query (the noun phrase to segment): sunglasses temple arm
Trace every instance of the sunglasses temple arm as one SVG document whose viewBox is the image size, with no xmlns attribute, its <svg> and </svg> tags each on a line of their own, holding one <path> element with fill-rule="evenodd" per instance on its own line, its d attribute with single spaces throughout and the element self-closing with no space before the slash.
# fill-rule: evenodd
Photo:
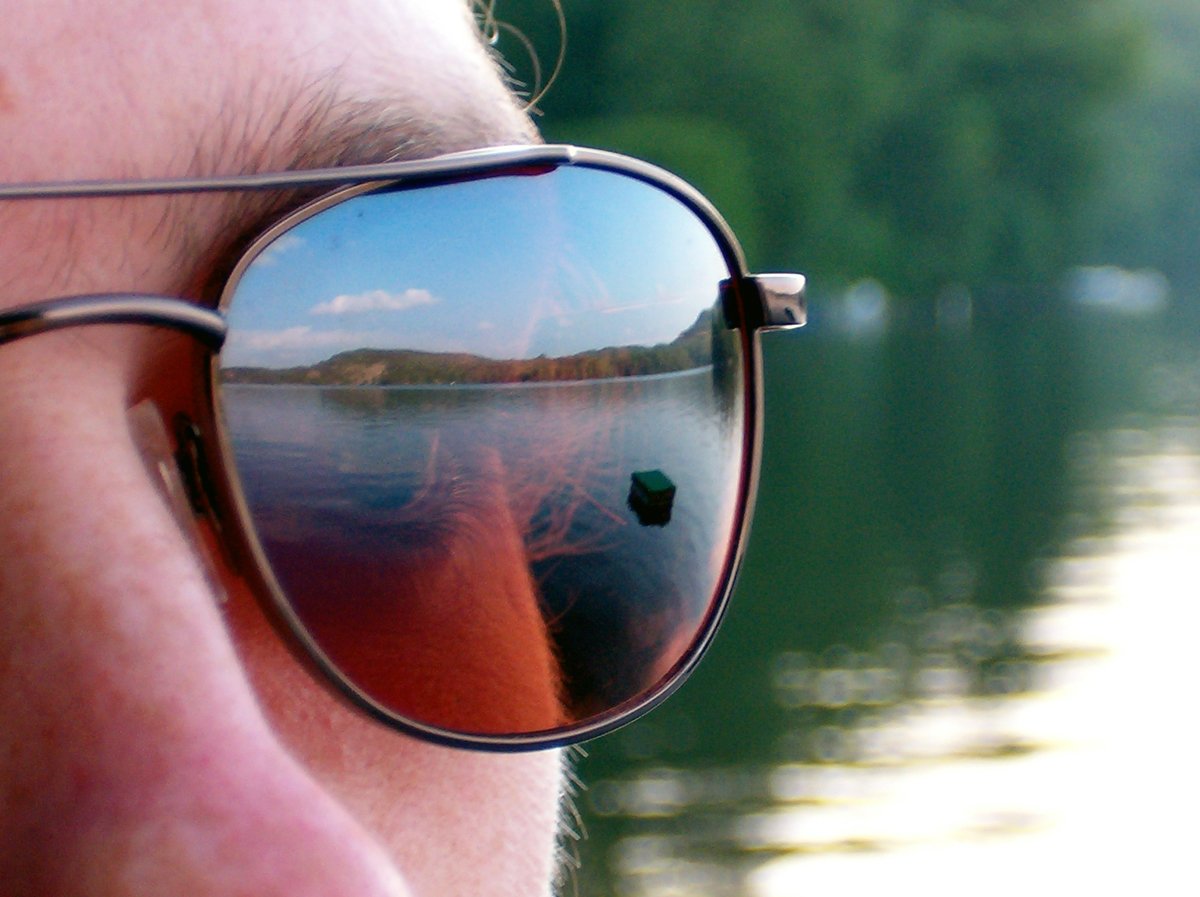
<svg viewBox="0 0 1200 897">
<path fill-rule="evenodd" d="M 138 324 L 171 328 L 187 333 L 217 351 L 224 341 L 228 327 L 224 317 L 216 311 L 182 300 L 159 296 L 136 294 L 99 294 L 55 299 L 0 312 L 0 346 L 28 336 L 69 327 L 99 324 Z"/>
</svg>

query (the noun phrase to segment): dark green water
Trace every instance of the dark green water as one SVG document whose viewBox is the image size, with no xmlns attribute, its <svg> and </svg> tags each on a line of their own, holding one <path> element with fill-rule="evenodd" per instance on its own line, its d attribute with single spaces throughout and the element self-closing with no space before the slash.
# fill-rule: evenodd
<svg viewBox="0 0 1200 897">
<path fill-rule="evenodd" d="M 580 867 L 564 890 L 592 897 L 663 897 L 824 893 L 1100 893 L 1161 883 L 1157 893 L 1194 893 L 1198 878 L 1186 859 L 1196 827 L 1189 811 L 1200 794 L 1194 763 L 1194 627 L 1200 617 L 1200 337 L 1184 316 L 1133 317 L 1075 310 L 1049 312 L 1021 304 L 949 330 L 910 321 L 867 336 L 824 327 L 768 339 L 765 466 L 751 546 L 730 617 L 708 659 L 680 693 L 645 721 L 590 745 L 577 762 L 580 840 L 567 845 Z"/>
</svg>

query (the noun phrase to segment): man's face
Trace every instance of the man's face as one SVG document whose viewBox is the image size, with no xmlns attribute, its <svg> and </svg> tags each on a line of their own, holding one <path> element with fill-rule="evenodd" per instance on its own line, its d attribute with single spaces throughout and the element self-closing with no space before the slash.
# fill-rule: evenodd
<svg viewBox="0 0 1200 897">
<path fill-rule="evenodd" d="M 102 327 L 37 336 L 0 349 L 0 891 L 14 894 L 158 895 L 545 894 L 552 874 L 560 760 L 553 752 L 502 758 L 433 747 L 387 731 L 338 700 L 292 656 L 203 527 L 197 539 L 176 525 L 152 473 L 158 460 L 140 432 L 147 403 L 168 419 L 192 397 L 187 338 L 141 327 Z M 533 131 L 503 89 L 458 0 L 209 0 L 188 5 L 122 0 L 16 0 L 7 4 L 0 28 L 0 182 L 209 174 L 421 156 L 480 145 L 529 141 Z M 0 308 L 71 294 L 128 291 L 205 298 L 228 253 L 279 210 L 245 195 L 0 204 Z"/>
</svg>

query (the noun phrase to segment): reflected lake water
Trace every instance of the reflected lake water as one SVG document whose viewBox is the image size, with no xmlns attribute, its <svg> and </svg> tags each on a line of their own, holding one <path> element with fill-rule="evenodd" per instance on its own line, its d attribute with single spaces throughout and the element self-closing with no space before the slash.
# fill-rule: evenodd
<svg viewBox="0 0 1200 897">
<path fill-rule="evenodd" d="M 978 322 L 968 331 L 905 326 L 866 339 L 814 329 L 797 339 L 768 341 L 768 419 L 763 489 L 747 563 L 730 618 L 706 664 L 667 707 L 576 757 L 579 840 L 566 844 L 573 872 L 563 891 L 593 897 L 792 897 L 805 894 L 1195 893 L 1199 879 L 1189 859 L 1200 780 L 1192 754 L 1197 738 L 1192 657 L 1200 613 L 1200 347 L 1193 322 L 1063 312 Z"/>
<path fill-rule="evenodd" d="M 533 730 L 558 726 L 550 708 L 537 718 L 507 690 L 514 708 L 485 722 L 450 686 L 464 688 L 465 670 L 479 666 L 502 709 L 507 667 L 481 646 L 502 644 L 530 658 L 551 644 L 552 664 L 568 717 L 605 711 L 642 694 L 662 679 L 711 619 L 714 596 L 731 555 L 744 440 L 740 379 L 736 372 L 718 375 L 712 365 L 669 374 L 592 381 L 460 386 L 224 385 L 224 416 L 263 549 L 300 618 L 333 661 L 383 704 L 422 721 L 475 732 L 521 725 Z M 470 581 L 505 581 L 527 562 L 536 585 L 538 624 L 522 630 L 498 617 L 520 594 L 470 593 Z M 648 502 L 634 492 L 634 476 L 669 484 L 670 501 Z M 506 556 L 494 536 L 504 530 L 523 542 L 520 558 Z M 406 684 L 418 676 L 441 684 L 427 696 Z M 515 683 L 534 674 L 515 656 L 510 670 Z M 446 570 L 467 570 L 468 586 L 447 578 Z M 432 632 L 447 643 L 436 651 L 430 648 Z"/>
</svg>

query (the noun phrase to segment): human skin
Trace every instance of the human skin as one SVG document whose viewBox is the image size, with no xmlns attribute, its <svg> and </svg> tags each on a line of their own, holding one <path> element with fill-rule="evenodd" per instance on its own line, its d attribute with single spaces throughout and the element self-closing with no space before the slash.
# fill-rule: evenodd
<svg viewBox="0 0 1200 897">
<path fill-rule="evenodd" d="M 129 409 L 148 399 L 167 418 L 191 407 L 194 346 L 187 337 L 152 328 L 104 326 L 45 334 L 0 347 L 0 891 L 6 895 L 464 895 L 545 895 L 552 877 L 561 770 L 556 752 L 495 756 L 433 746 L 385 729 L 337 697 L 277 635 L 248 584 L 233 571 L 203 520 L 196 539 L 177 524 L 132 432 Z M 399 157 L 535 139 L 531 127 L 503 87 L 457 0 L 215 0 L 172 4 L 137 0 L 7 0 L 0 26 L 0 182 L 204 174 Z M 0 203 L 0 308 L 72 294 L 135 290 L 211 301 L 215 262 L 265 209 L 244 197 Z"/>
</svg>

